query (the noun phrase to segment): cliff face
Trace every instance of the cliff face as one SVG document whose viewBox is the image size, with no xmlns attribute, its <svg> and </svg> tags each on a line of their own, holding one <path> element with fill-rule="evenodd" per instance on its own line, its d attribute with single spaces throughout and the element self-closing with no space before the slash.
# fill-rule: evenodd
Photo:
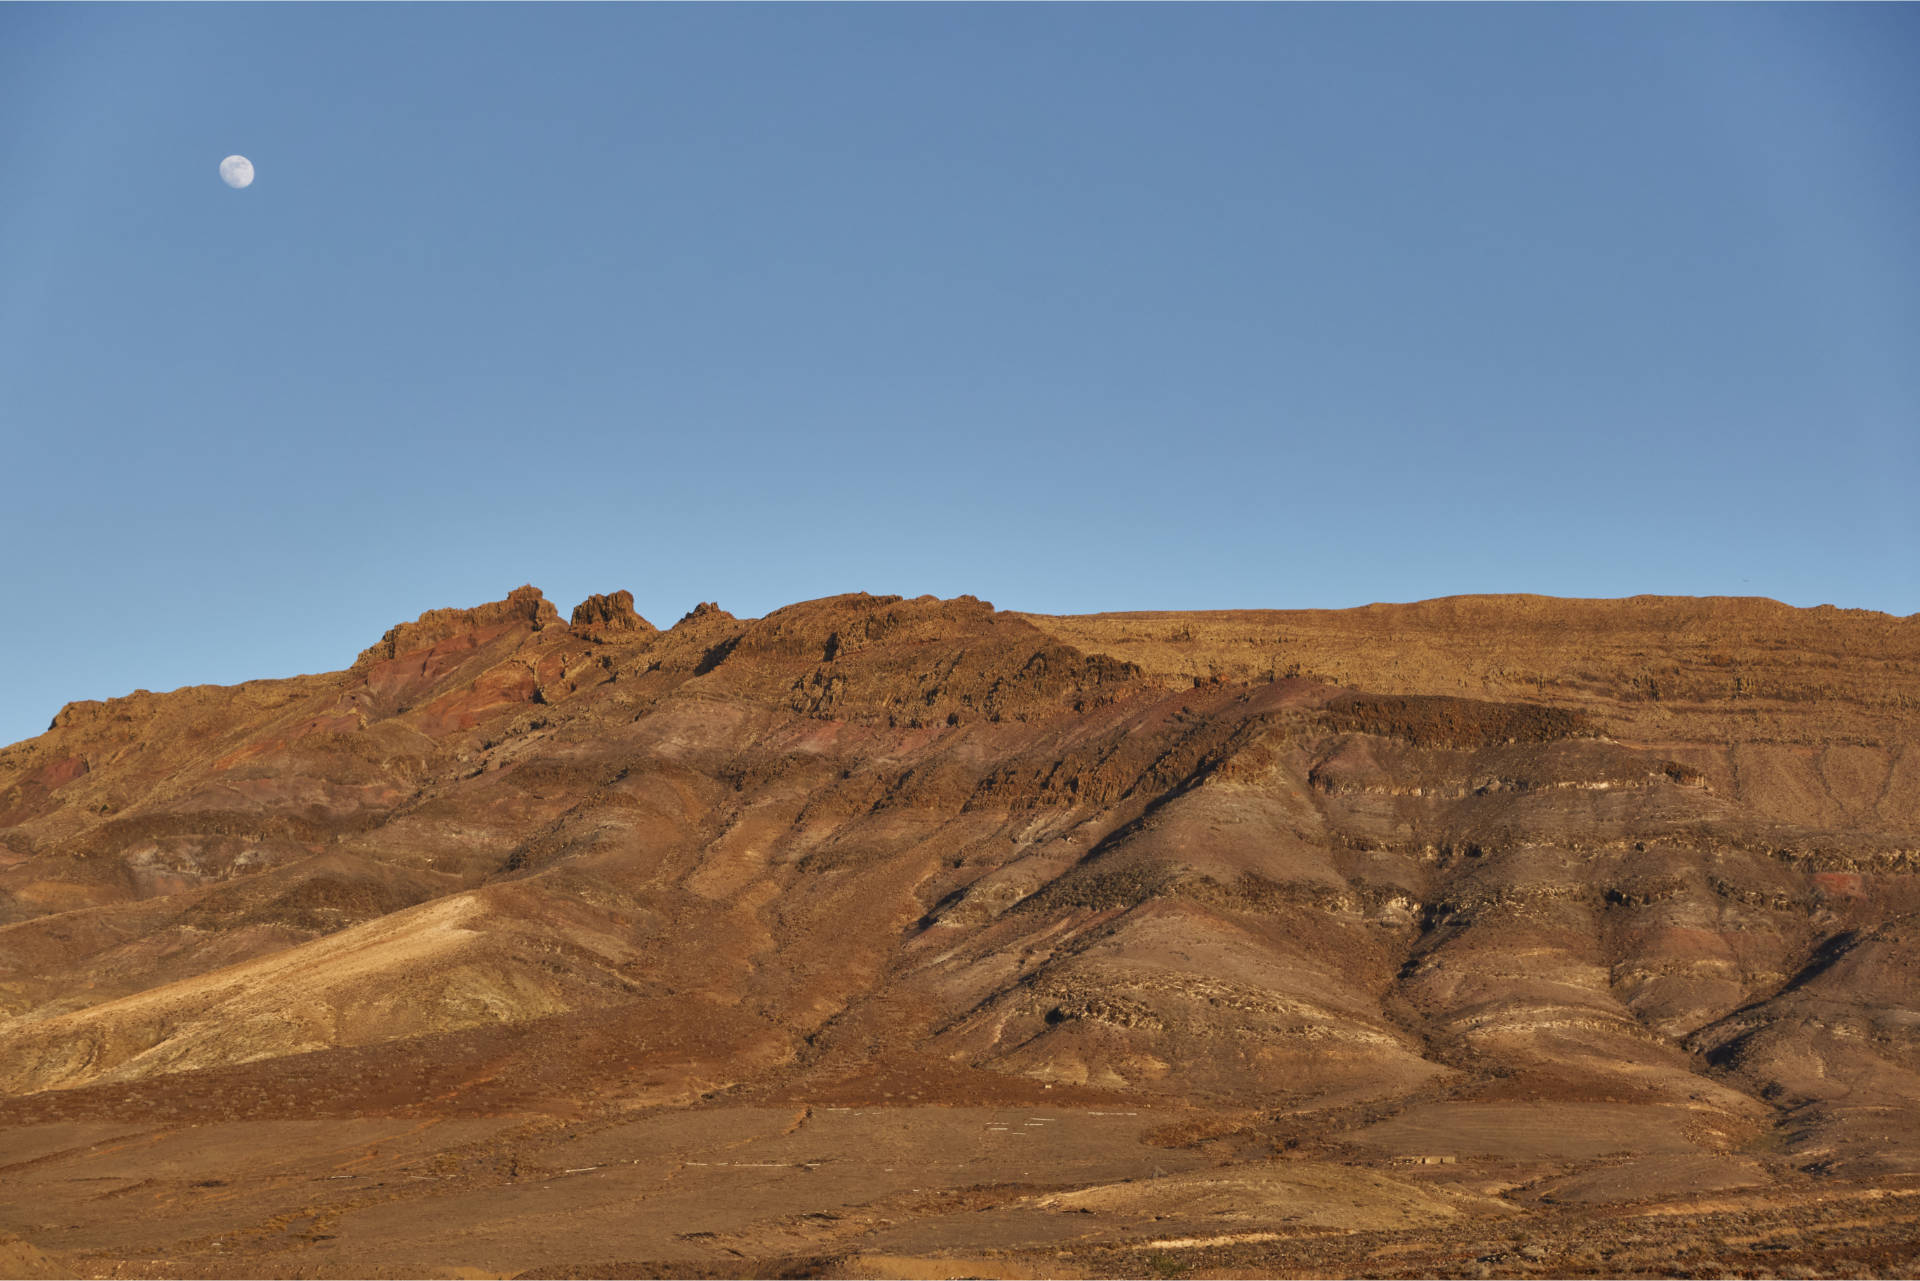
<svg viewBox="0 0 1920 1281">
<path fill-rule="evenodd" d="M 618 592 L 561 615 L 525 587 L 501 602 L 398 625 L 342 673 L 70 705 L 45 734 L 0 756 L 0 1119 L 338 1114 L 400 1109 L 450 1114 L 688 1102 L 721 1090 L 852 1091 L 932 1102 L 1050 1094 L 1206 1108 L 1245 1142 L 1362 1142 L 1514 1101 L 1636 1109 L 1702 1152 L 1847 1178 L 1920 1167 L 1920 634 L 1920 621 L 1746 600 L 1470 598 L 1356 610 L 1054 617 L 1012 615 L 975 600 L 837 596 L 745 621 L 707 605 L 659 632 Z"/>
</svg>

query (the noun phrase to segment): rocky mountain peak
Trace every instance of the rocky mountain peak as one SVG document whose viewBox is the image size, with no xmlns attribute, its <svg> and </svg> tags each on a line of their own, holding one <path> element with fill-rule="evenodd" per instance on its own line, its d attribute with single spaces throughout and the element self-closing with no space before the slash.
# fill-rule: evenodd
<svg viewBox="0 0 1920 1281">
<path fill-rule="evenodd" d="M 379 642 L 360 653 L 354 665 L 355 670 L 423 648 L 462 632 L 499 629 L 519 625 L 536 631 L 561 622 L 558 611 L 536 586 L 524 585 L 511 591 L 504 599 L 469 608 L 445 608 L 425 611 L 413 623 L 402 623 L 388 629 Z"/>
<path fill-rule="evenodd" d="M 676 625 L 709 621 L 730 621 L 735 617 L 714 602 L 701 602 L 679 619 Z"/>
<path fill-rule="evenodd" d="M 651 635 L 659 630 L 636 612 L 631 591 L 619 590 L 609 594 L 593 594 L 576 606 L 571 614 L 571 627 L 592 639 L 603 640 L 618 636 Z"/>
</svg>

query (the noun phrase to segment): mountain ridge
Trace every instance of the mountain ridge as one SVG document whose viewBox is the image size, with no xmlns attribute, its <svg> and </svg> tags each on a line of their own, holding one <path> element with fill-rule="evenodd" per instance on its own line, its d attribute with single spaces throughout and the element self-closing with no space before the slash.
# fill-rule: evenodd
<svg viewBox="0 0 1920 1281">
<path fill-rule="evenodd" d="M 1920 1177 L 1920 1025 L 1905 1004 L 1920 975 L 1920 625 L 1880 615 L 1667 598 L 1606 602 L 1474 597 L 1354 610 L 1034 615 L 974 600 L 843 594 L 740 620 L 711 604 L 656 630 L 616 591 L 561 612 L 528 586 L 499 601 L 397 624 L 344 671 L 67 705 L 46 734 L 0 752 L 0 1124 L 21 1131 L 149 1118 L 211 1122 L 540 1116 L 599 1126 L 717 1106 L 961 1107 L 990 1102 L 1146 1110 L 1190 1137 L 1166 1149 L 1230 1163 L 1312 1153 L 1334 1180 L 1428 1155 L 1494 1180 L 1490 1142 L 1525 1186 L 1587 1188 L 1562 1155 L 1622 1133 L 1647 1180 L 1730 1179 L 1770 1196 Z M 1487 1137 L 1536 1112 L 1559 1138 Z"/>
</svg>

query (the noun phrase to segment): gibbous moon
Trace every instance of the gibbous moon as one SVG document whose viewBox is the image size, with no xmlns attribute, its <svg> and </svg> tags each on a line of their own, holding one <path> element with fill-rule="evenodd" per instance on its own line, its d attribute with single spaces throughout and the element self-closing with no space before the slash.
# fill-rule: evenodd
<svg viewBox="0 0 1920 1281">
<path fill-rule="evenodd" d="M 220 178 L 230 187 L 237 189 L 244 188 L 250 185 L 254 179 L 254 166 L 246 157 L 239 155 L 230 155 L 221 161 L 219 167 Z"/>
</svg>

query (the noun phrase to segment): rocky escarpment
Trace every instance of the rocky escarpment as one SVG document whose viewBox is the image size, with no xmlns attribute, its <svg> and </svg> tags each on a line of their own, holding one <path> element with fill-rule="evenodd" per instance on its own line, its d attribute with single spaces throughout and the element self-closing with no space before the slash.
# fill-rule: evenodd
<svg viewBox="0 0 1920 1281">
<path fill-rule="evenodd" d="M 512 591 L 504 600 L 466 609 L 454 608 L 428 610 L 412 623 L 401 623 L 388 630 L 376 644 L 361 652 L 354 665 L 355 671 L 406 653 L 416 652 L 453 636 L 479 638 L 520 626 L 535 631 L 560 623 L 557 610 L 536 587 L 526 585 Z"/>
<path fill-rule="evenodd" d="M 593 594 L 575 607 L 569 624 L 578 632 L 595 640 L 624 639 L 652 634 L 658 630 L 635 611 L 633 597 L 630 591 L 620 590 L 610 594 Z"/>
<path fill-rule="evenodd" d="M 693 1097 L 719 1089 L 799 1091 L 908 1071 L 967 1090 L 1052 1087 L 1232 1113 L 1243 1142 L 1292 1141 L 1323 1119 L 1526 1100 L 1642 1106 L 1827 1173 L 1920 1167 L 1920 1055 L 1902 993 L 1914 963 L 1920 752 L 1908 706 L 1920 668 L 1913 622 L 1745 603 L 1466 601 L 1331 614 L 1047 617 L 1008 614 L 974 598 L 839 595 L 744 620 L 706 604 L 659 631 L 619 592 L 588 598 L 566 622 L 535 589 L 396 626 L 341 673 L 72 705 L 44 736 L 0 753 L 0 1079 L 14 1116 L 119 1115 L 157 1081 L 181 1109 L 246 1095 L 264 1108 L 372 1107 L 381 1063 L 431 1075 L 435 1107 L 477 1109 Z"/>
</svg>

